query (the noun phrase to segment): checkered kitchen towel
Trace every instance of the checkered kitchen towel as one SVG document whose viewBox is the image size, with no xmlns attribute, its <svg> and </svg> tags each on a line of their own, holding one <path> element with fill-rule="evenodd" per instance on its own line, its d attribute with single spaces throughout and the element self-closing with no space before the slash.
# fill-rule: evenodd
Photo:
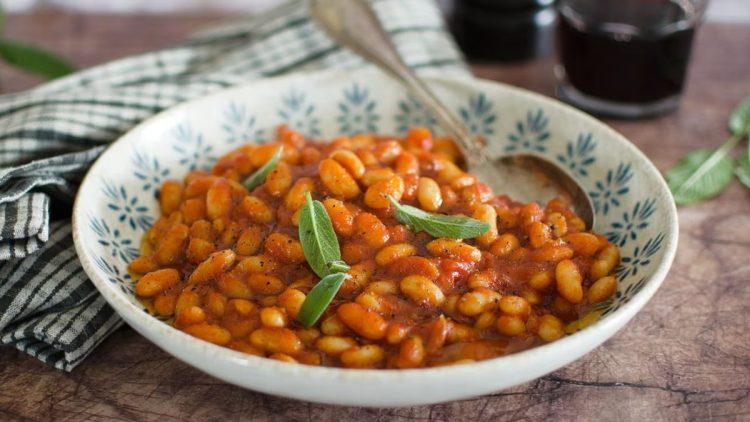
<svg viewBox="0 0 750 422">
<path fill-rule="evenodd" d="M 0 342 L 17 348 L 60 369 L 71 370 L 121 322 L 87 278 L 75 255 L 68 218 L 55 219 L 56 215 L 68 216 L 78 183 L 88 167 L 111 142 L 137 123 L 159 111 L 183 101 L 210 93 L 232 85 L 268 76 L 333 67 L 354 67 L 364 65 L 360 59 L 332 44 L 309 19 L 302 1 L 298 0 L 267 13 L 236 24 L 200 34 L 183 44 L 163 50 L 117 61 L 90 69 L 23 93 L 0 97 Z M 468 74 L 462 60 L 449 35 L 445 32 L 438 9 L 432 0 L 373 0 L 374 8 L 407 63 L 417 69 L 438 69 L 445 73 Z"/>
</svg>

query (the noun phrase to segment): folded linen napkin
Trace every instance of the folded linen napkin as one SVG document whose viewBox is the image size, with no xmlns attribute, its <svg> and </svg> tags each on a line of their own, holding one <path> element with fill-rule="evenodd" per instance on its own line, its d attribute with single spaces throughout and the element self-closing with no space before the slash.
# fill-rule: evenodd
<svg viewBox="0 0 750 422">
<path fill-rule="evenodd" d="M 238 23 L 199 34 L 181 45 L 95 67 L 26 92 L 0 97 L 0 343 L 13 346 L 57 368 L 70 371 L 122 322 L 98 293 L 81 268 L 74 250 L 69 218 L 51 220 L 50 215 L 68 215 L 79 181 L 88 167 L 111 142 L 140 121 L 167 107 L 237 84 L 264 77 L 333 67 L 348 68 L 364 65 L 360 59 L 334 45 L 309 19 L 302 1 L 296 0 L 269 12 Z M 439 10 L 432 0 L 373 0 L 373 5 L 381 21 L 406 62 L 417 70 L 438 68 L 442 73 L 468 74 L 460 55 L 443 25 Z"/>
</svg>

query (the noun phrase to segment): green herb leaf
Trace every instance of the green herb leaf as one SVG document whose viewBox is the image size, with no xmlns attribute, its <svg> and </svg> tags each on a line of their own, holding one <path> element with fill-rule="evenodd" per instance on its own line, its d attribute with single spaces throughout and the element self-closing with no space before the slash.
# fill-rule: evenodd
<svg viewBox="0 0 750 422">
<path fill-rule="evenodd" d="M 316 322 L 331 302 L 345 279 L 350 276 L 346 273 L 350 268 L 341 258 L 339 244 L 330 219 L 321 201 L 313 200 L 309 192 L 306 195 L 306 201 L 301 210 L 299 220 L 299 237 L 307 262 L 313 270 L 321 279 L 308 294 L 298 314 L 298 319 L 307 329 Z"/>
<path fill-rule="evenodd" d="M 750 97 L 747 97 L 735 107 L 729 119 L 729 128 L 732 134 L 736 136 L 750 136 Z"/>
<path fill-rule="evenodd" d="M 244 181 L 244 185 L 250 192 L 254 189 L 264 183 L 269 173 L 275 168 L 279 161 L 283 153 L 283 146 L 280 146 L 268 162 L 267 162 L 257 170 Z"/>
<path fill-rule="evenodd" d="M 424 231 L 435 237 L 446 237 L 456 239 L 463 239 L 476 237 L 481 235 L 488 231 L 490 227 L 487 223 L 471 218 L 463 216 L 455 216 L 429 213 L 413 206 L 399 204 L 399 203 L 389 196 L 389 200 L 396 208 L 396 217 L 398 221 L 409 226 L 416 232 Z"/>
<path fill-rule="evenodd" d="M 683 157 L 677 165 L 666 173 L 666 179 L 678 206 L 697 202 L 718 195 L 728 186 L 732 179 L 733 167 L 731 162 L 726 155 L 726 145 L 715 151 L 704 149 L 694 151 Z"/>
<path fill-rule="evenodd" d="M 344 261 L 338 260 L 337 261 L 333 261 L 328 263 L 328 267 L 331 273 L 338 272 L 345 272 L 349 271 L 350 268 L 348 264 L 347 265 Z"/>
<path fill-rule="evenodd" d="M 307 295 L 301 307 L 297 318 L 304 327 L 308 328 L 314 325 L 332 301 L 342 284 L 350 275 L 343 273 L 333 273 L 321 279 L 311 290 Z"/>
<path fill-rule="evenodd" d="M 750 148 L 746 153 L 740 154 L 736 161 L 735 174 L 741 183 L 748 188 L 750 188 Z"/>
<path fill-rule="evenodd" d="M 306 260 L 315 273 L 322 278 L 332 273 L 348 271 L 349 267 L 341 259 L 339 244 L 330 219 L 321 201 L 313 201 L 308 191 L 306 201 L 301 210 L 299 218 L 299 237 Z"/>
<path fill-rule="evenodd" d="M 8 63 L 22 70 L 42 76 L 46 78 L 51 79 L 66 75 L 74 71 L 75 67 L 62 58 L 52 53 L 37 47 L 23 43 L 6 39 L 0 39 L 0 56 Z"/>
</svg>

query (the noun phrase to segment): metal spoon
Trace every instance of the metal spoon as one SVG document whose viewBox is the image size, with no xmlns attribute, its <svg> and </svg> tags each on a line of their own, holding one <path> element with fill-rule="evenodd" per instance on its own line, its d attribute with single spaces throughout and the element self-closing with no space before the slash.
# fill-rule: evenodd
<svg viewBox="0 0 750 422">
<path fill-rule="evenodd" d="M 443 130 L 454 139 L 462 150 L 469 171 L 491 186 L 496 193 L 503 193 L 518 201 L 527 202 L 536 201 L 543 204 L 555 197 L 561 197 L 569 202 L 579 217 L 585 221 L 588 228 L 593 227 L 594 215 L 592 203 L 585 190 L 564 170 L 554 163 L 539 156 L 528 154 L 510 154 L 491 161 L 482 150 L 483 142 L 473 139 L 462 123 L 431 91 L 427 86 L 402 60 L 382 28 L 373 11 L 365 0 L 310 0 L 309 5 L 311 14 L 315 21 L 339 44 L 350 49 L 365 59 L 374 64 L 403 84 L 406 89 L 432 113 Z"/>
</svg>

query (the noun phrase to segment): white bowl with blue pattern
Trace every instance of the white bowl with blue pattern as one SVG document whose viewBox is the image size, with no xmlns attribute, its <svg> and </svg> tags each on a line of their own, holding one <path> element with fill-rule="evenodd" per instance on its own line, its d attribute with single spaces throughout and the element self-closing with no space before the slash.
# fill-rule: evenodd
<svg viewBox="0 0 750 422">
<path fill-rule="evenodd" d="M 515 354 L 471 364 L 416 370 L 353 370 L 290 364 L 239 353 L 192 337 L 149 315 L 134 295 L 134 287 L 125 267 L 136 256 L 140 238 L 158 215 L 157 190 L 166 178 L 182 179 L 189 170 L 210 168 L 218 157 L 246 141 L 269 139 L 278 124 L 287 123 L 313 137 L 328 139 L 340 134 L 362 132 L 401 133 L 411 126 L 435 126 L 435 121 L 395 83 L 374 69 L 354 71 L 333 71 L 276 78 L 241 86 L 174 107 L 142 123 L 113 144 L 92 167 L 80 188 L 73 215 L 75 246 L 85 270 L 104 297 L 128 324 L 167 352 L 197 368 L 230 383 L 266 393 L 324 403 L 371 406 L 398 406 L 434 403 L 485 394 L 532 380 L 574 361 L 612 336 L 644 306 L 665 278 L 677 248 L 678 224 L 673 200 L 660 174 L 650 161 L 621 135 L 589 116 L 552 99 L 498 83 L 469 79 L 427 78 L 437 93 L 465 122 L 472 132 L 489 139 L 488 153 L 494 155 L 517 151 L 535 152 L 561 163 L 589 192 L 596 207 L 596 231 L 604 234 L 622 249 L 622 262 L 617 269 L 618 289 L 615 297 L 597 309 L 599 318 L 589 326 L 552 343 Z"/>
</svg>

